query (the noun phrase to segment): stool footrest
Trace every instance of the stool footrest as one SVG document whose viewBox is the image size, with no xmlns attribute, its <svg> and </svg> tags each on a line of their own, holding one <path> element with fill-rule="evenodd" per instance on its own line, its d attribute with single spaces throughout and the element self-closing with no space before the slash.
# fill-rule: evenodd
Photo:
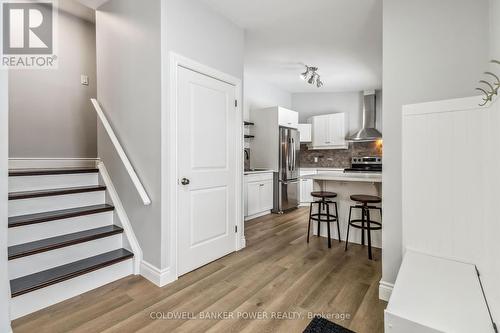
<svg viewBox="0 0 500 333">
<path fill-rule="evenodd" d="M 358 229 L 371 230 L 381 230 L 382 228 L 382 224 L 379 222 L 374 221 L 370 220 L 370 227 L 368 227 L 368 222 L 367 220 L 363 221 L 365 222 L 365 227 L 362 226 L 363 220 L 360 219 L 350 220 L 349 225 L 351 226 Z"/>
<path fill-rule="evenodd" d="M 310 215 L 310 219 L 314 221 L 325 222 L 337 222 L 338 220 L 338 218 L 334 215 L 329 215 L 330 219 L 330 220 L 327 219 L 327 215 L 322 213 L 320 218 L 320 214 L 315 213 Z"/>
</svg>

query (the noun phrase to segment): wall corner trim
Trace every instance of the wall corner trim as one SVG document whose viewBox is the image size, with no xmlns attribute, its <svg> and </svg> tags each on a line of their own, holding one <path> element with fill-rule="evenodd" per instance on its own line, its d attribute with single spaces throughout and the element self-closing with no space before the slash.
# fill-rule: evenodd
<svg viewBox="0 0 500 333">
<path fill-rule="evenodd" d="M 170 267 L 163 269 L 159 269 L 155 266 L 151 264 L 146 261 L 142 260 L 140 266 L 140 275 L 159 287 L 162 287 L 178 279 L 171 271 Z"/>
<path fill-rule="evenodd" d="M 387 302 L 388 302 L 392 293 L 393 287 L 394 289 L 394 284 L 392 283 L 386 282 L 381 280 L 379 283 L 379 299 L 383 300 Z"/>
</svg>

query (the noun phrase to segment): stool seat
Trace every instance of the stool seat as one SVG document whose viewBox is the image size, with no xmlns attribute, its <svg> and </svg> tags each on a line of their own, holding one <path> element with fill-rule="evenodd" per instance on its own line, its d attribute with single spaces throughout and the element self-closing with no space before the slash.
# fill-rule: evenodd
<svg viewBox="0 0 500 333">
<path fill-rule="evenodd" d="M 320 198 L 333 198 L 337 197 L 337 193 L 324 191 L 317 191 L 315 192 L 311 192 L 311 196 L 313 197 Z"/>
<path fill-rule="evenodd" d="M 379 203 L 383 200 L 380 197 L 371 195 L 366 195 L 358 194 L 356 195 L 352 195 L 350 196 L 351 200 L 365 204 L 370 203 Z"/>
</svg>

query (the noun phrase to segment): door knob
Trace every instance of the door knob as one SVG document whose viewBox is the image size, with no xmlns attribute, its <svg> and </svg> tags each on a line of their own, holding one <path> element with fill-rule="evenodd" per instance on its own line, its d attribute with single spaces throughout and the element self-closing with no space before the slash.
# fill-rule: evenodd
<svg viewBox="0 0 500 333">
<path fill-rule="evenodd" d="M 186 178 L 182 178 L 181 180 L 181 184 L 184 185 L 188 185 L 190 184 L 190 180 Z"/>
</svg>

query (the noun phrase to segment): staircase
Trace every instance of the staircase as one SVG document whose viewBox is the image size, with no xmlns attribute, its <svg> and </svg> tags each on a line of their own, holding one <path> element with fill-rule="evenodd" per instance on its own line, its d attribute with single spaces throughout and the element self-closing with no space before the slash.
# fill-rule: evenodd
<svg viewBox="0 0 500 333">
<path fill-rule="evenodd" d="M 106 202 L 107 187 L 99 184 L 99 170 L 95 168 L 66 168 L 62 169 L 30 169 L 10 170 L 9 175 L 9 195 L 8 248 L 9 272 L 12 298 L 11 305 L 11 319 L 17 318 L 127 276 L 134 273 L 133 253 L 128 249 L 128 243 L 122 228 L 115 223 L 114 207 Z"/>
</svg>

